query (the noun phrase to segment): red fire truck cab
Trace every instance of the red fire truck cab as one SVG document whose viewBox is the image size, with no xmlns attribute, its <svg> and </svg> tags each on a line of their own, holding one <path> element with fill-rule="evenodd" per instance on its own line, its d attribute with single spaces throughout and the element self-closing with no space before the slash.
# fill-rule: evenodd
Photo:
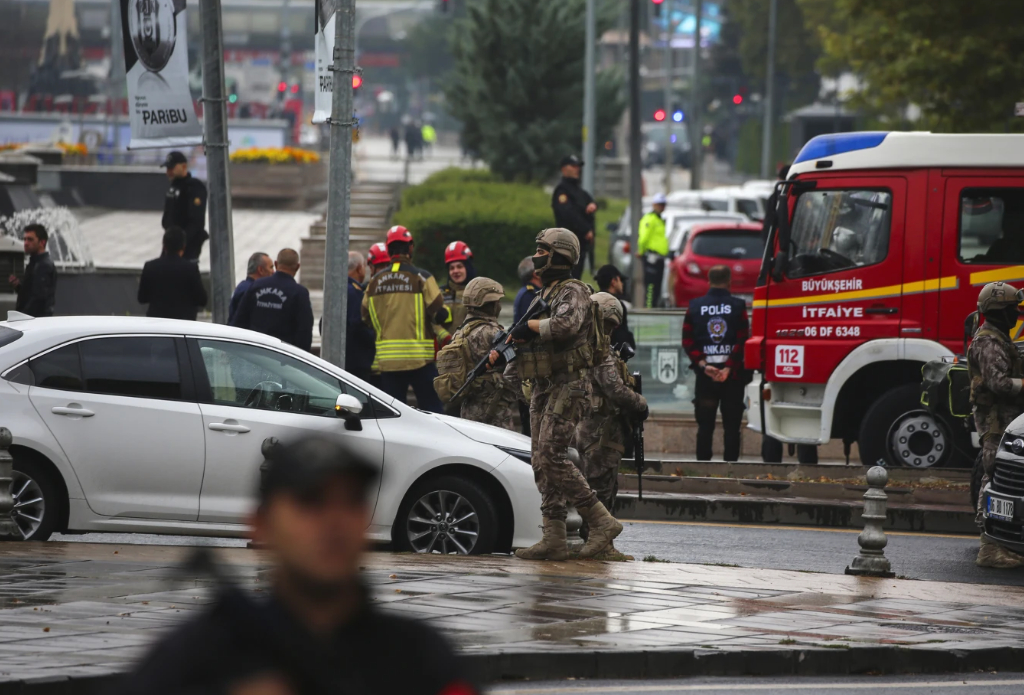
<svg viewBox="0 0 1024 695">
<path fill-rule="evenodd" d="M 779 182 L 779 203 L 754 296 L 751 335 L 745 350 L 747 367 L 760 373 L 748 389 L 750 426 L 784 442 L 817 446 L 836 438 L 857 446 L 865 465 L 913 466 L 971 465 L 972 437 L 961 421 L 934 417 L 920 405 L 921 367 L 929 361 L 963 352 L 965 318 L 974 310 L 981 286 L 998 279 L 1012 283 L 1024 281 L 1024 135 L 938 134 L 923 132 L 862 132 L 819 136 L 808 142 L 798 155 L 785 182 Z"/>
</svg>

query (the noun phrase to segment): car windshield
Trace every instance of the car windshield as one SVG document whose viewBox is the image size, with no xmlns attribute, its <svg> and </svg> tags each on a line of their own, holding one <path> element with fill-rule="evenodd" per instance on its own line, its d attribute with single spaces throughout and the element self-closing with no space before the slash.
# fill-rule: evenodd
<svg viewBox="0 0 1024 695">
<path fill-rule="evenodd" d="M 887 256 L 892 202 L 890 192 L 867 190 L 831 190 L 807 192 L 799 196 L 794 210 L 787 276 L 794 278 L 855 268 L 881 262 Z"/>
<path fill-rule="evenodd" d="M 717 258 L 741 260 L 760 259 L 763 253 L 763 245 L 760 234 L 756 232 L 729 232 L 705 231 L 693 237 L 691 248 L 694 255 Z"/>
<path fill-rule="evenodd" d="M 686 235 L 693 226 L 718 223 L 733 224 L 746 220 L 741 215 L 720 217 L 712 216 L 706 216 L 688 215 L 684 214 L 671 218 L 666 226 L 670 229 L 669 236 L 670 249 L 679 252 L 685 242 Z"/>
<path fill-rule="evenodd" d="M 663 126 L 658 127 L 654 127 L 643 133 L 646 141 L 660 144 L 664 144 L 667 132 L 667 128 Z M 685 123 L 679 123 L 672 126 L 672 133 L 675 137 L 674 143 L 682 144 L 688 137 L 688 131 Z"/>
</svg>

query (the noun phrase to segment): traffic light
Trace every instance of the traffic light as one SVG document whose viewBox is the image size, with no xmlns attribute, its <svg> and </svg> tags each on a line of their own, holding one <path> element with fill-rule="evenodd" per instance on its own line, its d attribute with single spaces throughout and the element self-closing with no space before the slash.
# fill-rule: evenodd
<svg viewBox="0 0 1024 695">
<path fill-rule="evenodd" d="M 737 93 L 733 96 L 732 100 L 735 105 L 739 105 L 743 103 L 744 99 L 742 94 Z"/>
<path fill-rule="evenodd" d="M 281 81 L 278 85 L 278 91 L 283 93 L 287 90 L 288 86 L 286 82 L 285 81 Z"/>
<path fill-rule="evenodd" d="M 660 108 L 655 111 L 653 116 L 655 121 L 662 122 L 666 119 L 667 115 L 665 109 Z"/>
<path fill-rule="evenodd" d="M 290 90 L 293 94 L 297 94 L 299 92 L 300 86 L 297 82 L 291 86 Z"/>
<path fill-rule="evenodd" d="M 665 0 L 652 0 L 654 8 L 654 18 L 661 18 L 661 7 Z"/>
<path fill-rule="evenodd" d="M 352 75 L 352 84 L 353 90 L 358 90 L 362 86 L 363 82 L 363 78 L 357 74 Z"/>
</svg>

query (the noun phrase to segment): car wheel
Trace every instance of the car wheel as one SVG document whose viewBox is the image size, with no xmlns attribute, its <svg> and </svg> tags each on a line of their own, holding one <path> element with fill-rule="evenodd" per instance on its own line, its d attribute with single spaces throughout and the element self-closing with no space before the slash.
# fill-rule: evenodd
<svg viewBox="0 0 1024 695">
<path fill-rule="evenodd" d="M 395 541 L 400 550 L 422 553 L 463 554 L 488 554 L 494 551 L 498 528 L 498 516 L 495 505 L 486 492 L 474 482 L 454 476 L 444 476 L 419 482 L 410 490 L 395 522 Z"/>
<path fill-rule="evenodd" d="M 908 384 L 890 390 L 877 399 L 866 412 L 859 431 L 858 446 L 862 462 L 866 466 L 883 465 L 893 467 L 929 468 L 946 465 L 955 453 L 954 435 L 947 425 L 920 405 L 920 384 Z"/>
<path fill-rule="evenodd" d="M 12 517 L 18 526 L 24 540 L 45 541 L 57 530 L 59 511 L 59 497 L 58 488 L 48 472 L 36 462 L 21 456 L 15 455 L 11 489 L 14 502 Z"/>
</svg>

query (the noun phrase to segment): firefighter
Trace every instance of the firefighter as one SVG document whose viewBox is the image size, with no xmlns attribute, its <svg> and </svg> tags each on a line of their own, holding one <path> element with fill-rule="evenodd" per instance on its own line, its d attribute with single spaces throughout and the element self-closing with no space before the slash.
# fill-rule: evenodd
<svg viewBox="0 0 1024 695">
<path fill-rule="evenodd" d="M 590 372 L 606 345 L 589 286 L 571 277 L 580 257 L 579 237 L 567 229 L 551 228 L 538 234 L 534 263 L 544 285 L 534 304 L 542 297 L 549 305 L 545 312 L 514 329 L 510 339 L 519 344 L 518 358 L 506 368 L 506 376 L 530 391 L 531 404 L 532 464 L 541 499 L 543 539 L 530 548 L 517 550 L 516 557 L 532 560 L 561 560 L 567 558 L 566 527 L 567 503 L 573 505 L 589 525 L 590 535 L 579 556 L 592 557 L 605 550 L 622 531 L 622 526 L 598 499 L 582 474 L 567 456 L 577 423 L 588 414 L 591 394 Z M 491 352 L 492 361 L 497 358 L 497 352 Z"/>
<path fill-rule="evenodd" d="M 978 297 L 978 309 L 985 321 L 975 334 L 968 351 L 968 367 L 971 378 L 971 400 L 976 428 L 982 443 L 981 459 L 983 469 L 982 490 L 992 477 L 998 445 L 1005 429 L 1022 411 L 1021 402 L 1024 371 L 1024 365 L 1010 335 L 1017 322 L 1019 311 L 1018 305 L 1024 298 L 1024 292 L 1002 282 L 993 282 L 984 286 Z M 1024 557 L 993 543 L 983 532 L 976 564 L 983 567 L 1010 568 L 1024 566 Z M 978 499 L 978 522 L 984 531 L 984 495 Z"/>
<path fill-rule="evenodd" d="M 437 393 L 449 408 L 450 413 L 463 418 L 515 431 L 514 415 L 517 410 L 518 399 L 513 388 L 499 370 L 491 371 L 476 379 L 457 403 L 451 402 L 451 397 L 463 385 L 469 372 L 488 353 L 497 335 L 505 329 L 498 323 L 504 291 L 503 286 L 490 278 L 478 277 L 467 283 L 462 299 L 468 311 L 466 320 L 454 335 L 452 340 L 438 355 L 438 376 L 434 382 Z"/>
<path fill-rule="evenodd" d="M 655 308 L 661 295 L 666 260 L 669 254 L 669 248 L 665 222 L 662 216 L 668 201 L 663 193 L 654 195 L 653 210 L 642 217 L 639 224 L 638 249 L 638 258 L 642 260 L 645 292 L 645 308 Z"/>
<path fill-rule="evenodd" d="M 744 301 L 730 294 L 731 272 L 728 266 L 718 265 L 708 271 L 709 287 L 707 295 L 690 301 L 684 320 L 683 345 L 691 361 L 691 368 L 696 374 L 694 407 L 698 428 L 696 447 L 696 459 L 703 461 L 710 460 L 712 455 L 712 441 L 717 413 L 721 409 L 722 417 L 725 461 L 737 461 L 740 453 L 740 429 L 744 407 L 744 389 L 749 375 L 743 368 L 743 347 L 748 335 L 749 325 Z"/>
<path fill-rule="evenodd" d="M 370 267 L 370 271 L 371 277 L 388 266 L 391 260 L 387 250 L 387 245 L 383 242 L 377 242 L 371 246 L 368 252 L 367 261 Z"/>
<path fill-rule="evenodd" d="M 205 229 L 207 198 L 207 189 L 204 182 L 191 176 L 188 169 L 188 160 L 181 151 L 171 151 L 163 163 L 170 185 L 166 194 L 162 225 L 164 231 L 177 226 L 186 232 L 186 244 L 183 257 L 197 263 L 203 246 L 209 236 Z"/>
<path fill-rule="evenodd" d="M 447 268 L 448 282 L 442 290 L 445 306 L 448 311 L 448 317 L 444 324 L 445 328 L 450 332 L 458 329 L 466 318 L 467 310 L 463 303 L 463 292 L 469 281 L 476 277 L 476 273 L 473 263 L 473 254 L 468 245 L 461 241 L 455 241 L 446 246 L 444 260 Z"/>
<path fill-rule="evenodd" d="M 647 420 L 648 408 L 645 398 L 634 391 L 635 384 L 625 362 L 614 349 L 608 349 L 590 375 L 593 388 L 592 413 L 578 424 L 576 435 L 576 446 L 582 457 L 583 473 L 598 499 L 609 511 L 613 511 L 617 490 L 618 470 L 630 432 L 627 418 Z M 599 308 L 605 335 L 609 335 L 621 322 L 623 317 L 621 303 L 611 293 L 599 292 L 590 297 Z M 609 551 L 615 550 L 611 545 Z"/>
<path fill-rule="evenodd" d="M 411 261 L 413 242 L 411 233 L 404 226 L 394 226 L 388 231 L 386 243 L 391 264 L 373 277 L 366 288 L 362 304 L 362 319 L 374 329 L 376 336 L 376 355 L 383 391 L 404 403 L 408 389 L 412 386 L 420 409 L 441 413 L 442 406 L 432 384 L 437 374 L 435 362 L 434 337 L 445 340 L 450 336 L 441 326 L 433 325 L 447 317 L 440 290 L 431 274 L 414 266 Z"/>
</svg>

